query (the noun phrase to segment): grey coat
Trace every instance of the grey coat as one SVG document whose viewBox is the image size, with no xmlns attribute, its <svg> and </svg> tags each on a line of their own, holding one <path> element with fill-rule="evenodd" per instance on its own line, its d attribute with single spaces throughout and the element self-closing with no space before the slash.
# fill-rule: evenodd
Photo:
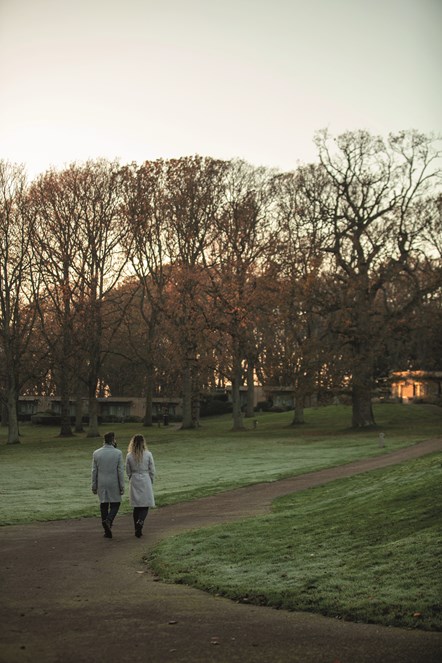
<svg viewBox="0 0 442 663">
<path fill-rule="evenodd" d="M 150 451 L 144 450 L 142 460 L 138 464 L 132 453 L 127 454 L 126 459 L 126 471 L 129 478 L 130 486 L 130 502 L 133 507 L 153 507 L 155 504 L 153 489 L 153 483 L 155 475 L 155 467 L 153 457 Z"/>
<path fill-rule="evenodd" d="M 124 468 L 122 454 L 121 450 L 105 443 L 102 447 L 93 452 L 92 469 L 92 491 L 98 495 L 100 502 L 121 502 L 121 497 L 124 492 Z"/>
</svg>

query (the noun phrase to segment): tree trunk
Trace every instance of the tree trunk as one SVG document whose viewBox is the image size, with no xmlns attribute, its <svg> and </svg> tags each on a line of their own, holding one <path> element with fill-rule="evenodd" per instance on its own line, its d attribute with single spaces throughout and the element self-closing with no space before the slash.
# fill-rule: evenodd
<svg viewBox="0 0 442 663">
<path fill-rule="evenodd" d="M 87 434 L 87 438 L 94 437 L 99 437 L 100 435 L 98 428 L 98 403 L 96 395 L 97 391 L 97 384 L 98 380 L 95 378 L 91 378 L 89 384 L 89 424 Z"/>
<path fill-rule="evenodd" d="M 17 391 L 14 384 L 10 384 L 8 388 L 8 399 L 7 403 L 8 415 L 8 433 L 7 444 L 19 444 L 20 442 L 17 407 L 18 396 Z"/>
<path fill-rule="evenodd" d="M 98 428 L 98 403 L 95 395 L 89 397 L 89 424 L 87 434 L 87 438 L 97 437 L 101 437 Z"/>
<path fill-rule="evenodd" d="M 1 404 L 1 427 L 5 429 L 8 425 L 8 414 L 7 405 L 2 399 Z"/>
<path fill-rule="evenodd" d="M 372 406 L 373 368 L 373 358 L 370 343 L 366 338 L 364 341 L 359 343 L 356 347 L 356 360 L 353 365 L 352 386 L 352 428 L 359 429 L 365 429 L 375 426 L 374 416 Z M 369 328 L 369 320 L 364 318 L 365 323 L 363 328 Z M 361 331 L 359 337 L 363 336 Z"/>
<path fill-rule="evenodd" d="M 193 381 L 192 377 L 193 369 L 192 371 L 193 364 L 193 360 L 186 359 L 183 378 L 183 419 L 181 429 L 190 429 L 195 427 L 195 422 L 193 421 L 192 402 Z"/>
<path fill-rule="evenodd" d="M 295 399 L 294 415 L 291 424 L 293 426 L 299 425 L 305 423 L 304 412 L 304 408 L 305 396 L 300 394 L 296 394 Z"/>
<path fill-rule="evenodd" d="M 70 398 L 69 387 L 68 370 L 66 366 L 65 367 L 63 361 L 61 365 L 60 380 L 61 412 L 61 425 L 59 437 L 69 437 L 73 436 L 70 418 Z"/>
<path fill-rule="evenodd" d="M 254 364 L 253 360 L 249 358 L 247 365 L 247 403 L 245 417 L 248 418 L 252 418 L 254 415 L 255 386 L 254 383 Z"/>
<path fill-rule="evenodd" d="M 64 395 L 61 399 L 61 423 L 60 432 L 58 437 L 72 437 L 73 435 L 71 424 L 70 413 L 70 401 L 69 396 Z"/>
<path fill-rule="evenodd" d="M 372 394 L 371 387 L 362 385 L 354 384 L 352 388 L 352 428 L 364 429 L 375 426 L 375 422 L 374 417 L 371 400 Z"/>
<path fill-rule="evenodd" d="M 145 407 L 145 411 L 143 419 L 143 426 L 147 427 L 151 427 L 153 424 L 153 366 L 149 365 L 146 369 L 146 384 Z"/>
<path fill-rule="evenodd" d="M 72 430 L 70 412 L 70 404 L 71 388 L 72 384 L 70 367 L 71 367 L 72 348 L 73 342 L 71 324 L 71 304 L 68 287 L 63 287 L 64 297 L 64 306 L 62 336 L 62 355 L 60 365 L 60 384 L 61 406 L 61 428 L 59 437 L 70 437 L 73 435 Z M 64 266 L 64 284 L 69 285 L 69 261 L 66 260 Z"/>
<path fill-rule="evenodd" d="M 234 357 L 234 362 L 232 386 L 232 396 L 233 418 L 233 431 L 244 430 L 243 420 L 241 410 L 241 394 L 240 390 L 242 374 L 242 370 L 241 361 L 238 355 Z"/>
<path fill-rule="evenodd" d="M 200 401 L 199 394 L 195 391 L 194 390 L 192 397 L 192 419 L 194 427 L 197 428 L 200 426 Z"/>
<path fill-rule="evenodd" d="M 75 432 L 80 433 L 84 431 L 83 424 L 83 404 L 81 395 L 78 394 L 76 397 L 75 406 Z"/>
<path fill-rule="evenodd" d="M 88 370 L 88 394 L 89 422 L 87 434 L 88 438 L 101 436 L 98 429 L 98 413 L 97 390 L 99 382 L 101 362 L 102 320 L 102 304 L 101 293 L 98 286 L 98 276 L 96 274 L 91 280 L 90 294 L 89 325 L 90 336 L 88 350 L 89 369 Z"/>
<path fill-rule="evenodd" d="M 200 395 L 199 380 L 198 361 L 196 358 L 193 365 L 192 376 L 192 421 L 195 428 L 198 428 L 200 425 Z"/>
</svg>

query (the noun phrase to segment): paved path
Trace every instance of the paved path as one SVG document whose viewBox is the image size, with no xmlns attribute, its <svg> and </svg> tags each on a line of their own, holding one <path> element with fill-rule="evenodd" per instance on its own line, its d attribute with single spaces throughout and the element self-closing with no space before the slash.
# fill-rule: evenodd
<svg viewBox="0 0 442 663">
<path fill-rule="evenodd" d="M 275 497 L 442 450 L 442 439 L 428 441 L 400 451 L 330 469 L 272 483 L 243 488 L 192 502 L 154 510 L 148 517 L 148 531 L 141 540 L 133 537 L 131 516 L 119 516 L 114 528 L 114 539 L 102 538 L 96 519 L 51 522 L 0 528 L 0 663 L 138 663 L 440 663 L 442 659 L 442 634 L 345 622 L 304 613 L 292 613 L 237 603 L 186 587 L 157 582 L 141 562 L 142 555 L 157 541 L 180 531 L 234 520 L 267 511 Z"/>
</svg>

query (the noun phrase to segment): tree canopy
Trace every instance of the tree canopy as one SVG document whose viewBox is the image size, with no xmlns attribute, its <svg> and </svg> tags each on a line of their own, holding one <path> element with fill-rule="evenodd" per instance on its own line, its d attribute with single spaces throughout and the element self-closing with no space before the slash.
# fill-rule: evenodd
<svg viewBox="0 0 442 663">
<path fill-rule="evenodd" d="M 29 184 L 22 168 L 0 161 L 0 352 L 2 359 L 0 394 L 10 429 L 8 441 L 18 441 L 17 401 L 20 394 L 42 392 L 59 396 L 62 402 L 62 435 L 71 434 L 69 399 L 89 397 L 89 435 L 97 435 L 96 396 L 101 393 L 146 397 L 145 425 L 152 425 L 152 398 L 157 394 L 183 397 L 183 427 L 198 426 L 200 396 L 227 384 L 232 386 L 234 428 L 242 428 L 240 388 L 246 386 L 250 395 L 256 383 L 293 388 L 296 398 L 295 423 L 303 422 L 302 410 L 308 396 L 349 392 L 352 404 L 352 424 L 356 429 L 375 425 L 371 403 L 377 379 L 393 369 L 427 366 L 440 369 L 441 291 L 441 230 L 440 153 L 437 140 L 414 131 L 402 132 L 385 140 L 364 131 L 347 132 L 335 138 L 324 131 L 317 134 L 318 161 L 285 174 L 253 166 L 241 160 L 222 161 L 198 156 L 125 165 L 100 159 L 45 173 Z"/>
</svg>

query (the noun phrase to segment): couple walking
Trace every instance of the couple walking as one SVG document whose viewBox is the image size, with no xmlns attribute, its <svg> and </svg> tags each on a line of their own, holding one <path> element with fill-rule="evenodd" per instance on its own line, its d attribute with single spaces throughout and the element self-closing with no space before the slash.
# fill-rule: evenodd
<svg viewBox="0 0 442 663">
<path fill-rule="evenodd" d="M 109 432 L 104 435 L 104 443 L 102 447 L 94 451 L 92 463 L 92 492 L 99 496 L 102 523 L 105 538 L 112 538 L 112 525 L 119 509 L 124 489 L 124 469 L 122 453 L 117 447 L 115 433 Z M 148 513 L 149 507 L 155 506 L 153 487 L 153 483 L 155 475 L 155 467 L 152 453 L 148 451 L 144 437 L 136 434 L 130 441 L 126 458 L 126 472 L 129 479 L 130 491 L 130 502 L 133 509 L 133 517 L 136 537 L 141 537 L 144 523 Z"/>
</svg>

